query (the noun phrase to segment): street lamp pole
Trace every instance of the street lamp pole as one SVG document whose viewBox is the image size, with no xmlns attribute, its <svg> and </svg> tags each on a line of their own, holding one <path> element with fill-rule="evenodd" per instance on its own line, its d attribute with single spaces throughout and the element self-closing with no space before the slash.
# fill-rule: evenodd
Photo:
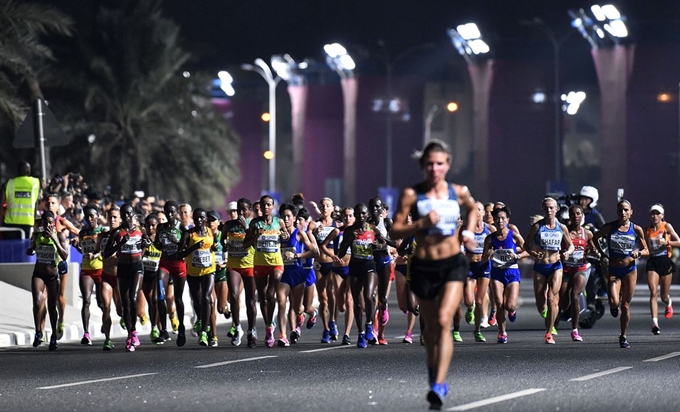
<svg viewBox="0 0 680 412">
<path fill-rule="evenodd" d="M 272 154 L 272 158 L 268 160 L 269 164 L 269 192 L 275 192 L 276 188 L 276 128 L 276 87 L 282 78 L 273 75 L 272 71 L 262 58 L 257 58 L 254 62 L 255 65 L 248 64 L 244 64 L 240 67 L 244 70 L 257 72 L 267 82 L 269 90 L 269 112 L 270 116 L 269 125 L 269 150 Z"/>
</svg>

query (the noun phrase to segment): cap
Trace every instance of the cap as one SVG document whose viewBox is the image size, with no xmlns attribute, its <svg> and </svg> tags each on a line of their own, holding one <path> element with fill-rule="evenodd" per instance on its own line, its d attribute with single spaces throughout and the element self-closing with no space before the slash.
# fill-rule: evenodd
<svg viewBox="0 0 680 412">
<path fill-rule="evenodd" d="M 651 213 L 654 211 L 656 211 L 661 214 L 664 214 L 664 209 L 661 205 L 657 204 L 655 204 L 651 206 L 649 210 L 649 213 Z"/>
<path fill-rule="evenodd" d="M 221 217 L 220 213 L 214 210 L 211 210 L 207 212 L 207 217 L 214 220 L 221 221 Z"/>
<path fill-rule="evenodd" d="M 229 203 L 227 209 L 229 211 L 233 210 L 237 210 L 237 202 L 233 201 Z"/>
</svg>

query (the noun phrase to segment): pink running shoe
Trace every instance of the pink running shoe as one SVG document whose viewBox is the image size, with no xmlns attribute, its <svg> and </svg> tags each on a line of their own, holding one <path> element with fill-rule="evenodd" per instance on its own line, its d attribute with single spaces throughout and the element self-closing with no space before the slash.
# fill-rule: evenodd
<svg viewBox="0 0 680 412">
<path fill-rule="evenodd" d="M 581 336 L 579 335 L 578 331 L 574 330 L 571 334 L 572 340 L 575 341 L 582 342 L 583 340 Z"/>
<path fill-rule="evenodd" d="M 385 326 L 388 323 L 389 319 L 389 314 L 387 304 L 386 304 L 384 310 L 383 308 L 380 312 L 380 324 L 381 326 Z"/>
<path fill-rule="evenodd" d="M 132 345 L 133 343 L 134 347 L 138 347 L 140 344 L 140 343 L 137 332 L 135 331 L 133 331 L 132 334 Z"/>
<path fill-rule="evenodd" d="M 265 343 L 267 347 L 271 348 L 273 347 L 275 343 L 275 339 L 273 337 L 273 328 L 271 327 L 267 327 L 266 330 L 265 339 Z"/>
<path fill-rule="evenodd" d="M 404 337 L 402 343 L 412 344 L 413 340 L 412 338 L 412 334 L 411 332 L 407 332 Z"/>
<path fill-rule="evenodd" d="M 673 309 L 672 304 L 670 305 L 668 305 L 665 310 L 665 318 L 667 319 L 671 319 L 673 315 Z"/>
<path fill-rule="evenodd" d="M 135 346 L 134 346 L 131 338 L 128 338 L 126 341 L 126 352 L 134 352 L 135 350 Z"/>
</svg>

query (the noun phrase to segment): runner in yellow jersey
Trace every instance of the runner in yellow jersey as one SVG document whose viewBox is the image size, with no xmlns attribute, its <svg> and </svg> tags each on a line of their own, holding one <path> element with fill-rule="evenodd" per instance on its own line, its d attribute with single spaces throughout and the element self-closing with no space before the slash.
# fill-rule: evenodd
<svg viewBox="0 0 680 412">
<path fill-rule="evenodd" d="M 152 342 L 158 345 L 165 343 L 166 339 L 169 340 L 169 335 L 166 328 L 167 314 L 167 307 L 165 303 L 165 289 L 167 289 L 167 276 L 164 281 L 159 276 L 160 261 L 162 254 L 162 250 L 156 248 L 153 242 L 155 242 L 159 220 L 157 214 L 151 213 L 146 218 L 144 222 L 144 227 L 146 234 L 152 242 L 145 250 L 142 260 L 144 270 L 142 291 L 147 301 L 149 317 L 151 321 L 152 328 L 150 337 Z"/>
<path fill-rule="evenodd" d="M 84 207 L 84 212 L 88 226 L 79 232 L 79 240 L 76 247 L 82 255 L 82 262 L 79 285 L 83 301 L 82 304 L 81 315 L 83 326 L 84 334 L 80 344 L 87 345 L 92 345 L 91 337 L 89 333 L 90 307 L 92 292 L 96 287 L 96 295 L 98 303 L 100 301 L 102 281 L 103 261 L 101 250 L 101 243 L 103 228 L 99 223 L 99 211 L 94 207 L 89 205 Z"/>
</svg>

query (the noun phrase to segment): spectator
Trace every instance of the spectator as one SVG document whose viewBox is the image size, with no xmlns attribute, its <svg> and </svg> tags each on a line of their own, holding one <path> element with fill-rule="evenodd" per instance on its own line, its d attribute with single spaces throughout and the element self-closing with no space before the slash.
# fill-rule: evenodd
<svg viewBox="0 0 680 412">
<path fill-rule="evenodd" d="M 18 176 L 14 178 L 9 179 L 5 186 L 5 190 L 0 192 L 1 200 L 0 204 L 5 207 L 2 225 L 5 227 L 11 227 L 21 229 L 24 233 L 24 238 L 30 238 L 32 228 L 35 222 L 36 207 L 40 197 L 40 191 L 41 187 L 39 179 L 31 176 L 31 167 L 28 162 L 22 161 L 18 165 Z M 17 232 L 11 231 L 4 234 L 4 239 L 18 239 L 22 236 Z"/>
</svg>

